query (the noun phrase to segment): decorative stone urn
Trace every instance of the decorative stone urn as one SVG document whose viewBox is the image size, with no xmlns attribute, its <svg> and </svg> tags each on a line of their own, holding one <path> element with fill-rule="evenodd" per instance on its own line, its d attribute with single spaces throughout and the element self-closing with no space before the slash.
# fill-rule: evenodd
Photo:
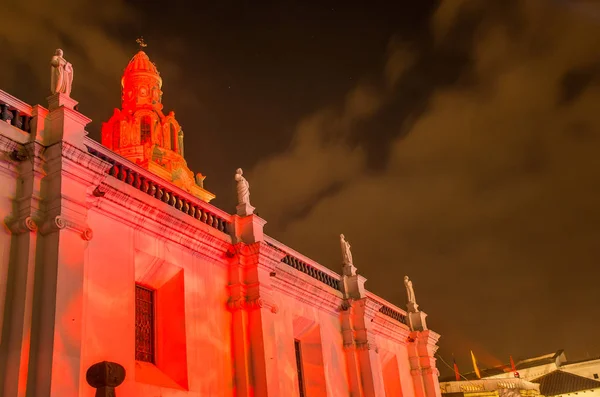
<svg viewBox="0 0 600 397">
<path fill-rule="evenodd" d="M 123 383 L 126 373 L 124 367 L 119 364 L 112 362 L 103 361 L 92 365 L 87 371 L 86 376 L 86 380 L 90 386 L 97 389 L 96 392 L 95 397 L 116 397 L 115 388 Z"/>
</svg>

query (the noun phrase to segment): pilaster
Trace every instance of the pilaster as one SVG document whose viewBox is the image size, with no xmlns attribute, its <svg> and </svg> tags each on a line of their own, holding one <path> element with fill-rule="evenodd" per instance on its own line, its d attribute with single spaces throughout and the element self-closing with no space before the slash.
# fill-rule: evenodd
<svg viewBox="0 0 600 397">
<path fill-rule="evenodd" d="M 277 365 L 278 354 L 276 347 L 275 317 L 278 312 L 278 307 L 274 300 L 271 279 L 277 265 L 283 258 L 285 254 L 261 241 L 256 241 L 258 236 L 262 236 L 262 226 L 265 222 L 254 215 L 235 219 L 235 234 L 241 242 L 233 246 L 229 253 L 230 259 L 230 297 L 228 306 L 232 313 L 233 327 L 234 377 L 236 396 L 280 396 L 279 383 L 279 369 Z"/>
<path fill-rule="evenodd" d="M 381 364 L 379 358 L 375 335 L 372 328 L 372 321 L 382 305 L 366 297 L 356 299 L 349 299 L 344 302 L 341 318 L 342 322 L 342 332 L 348 368 L 351 396 L 379 397 L 385 395 Z"/>
<path fill-rule="evenodd" d="M 415 390 L 415 397 L 440 397 L 441 393 L 438 378 L 439 372 L 436 366 L 436 361 L 435 354 L 438 348 L 437 343 L 439 339 L 439 335 L 430 330 L 416 331 L 411 332 L 408 345 L 407 345 L 412 378 Z"/>
<path fill-rule="evenodd" d="M 39 232 L 42 239 L 39 248 L 40 277 L 36 292 L 38 296 L 38 324 L 39 333 L 31 345 L 35 349 L 37 362 L 31 364 L 30 372 L 38 376 L 30 379 L 30 387 L 36 394 L 52 396 L 78 395 L 81 382 L 81 348 L 83 313 L 83 297 L 85 255 L 88 243 L 93 237 L 93 231 L 87 222 L 88 200 L 95 188 L 106 176 L 108 164 L 99 161 L 86 152 L 65 140 L 54 144 L 46 149 L 47 175 L 43 181 L 42 189 L 44 218 L 39 227 Z M 71 381 L 65 383 L 65 376 L 68 372 Z"/>
<path fill-rule="evenodd" d="M 58 93 L 48 98 L 50 113 L 47 115 L 44 133 L 44 145 L 49 146 L 62 141 L 67 142 L 81 150 L 85 151 L 84 137 L 88 134 L 85 127 L 91 120 L 74 109 L 78 103 L 64 94 Z"/>
<path fill-rule="evenodd" d="M 36 269 L 39 269 L 38 227 L 43 215 L 41 208 L 41 183 L 45 175 L 44 147 L 34 141 L 25 145 L 17 161 L 20 161 L 17 167 L 18 183 L 12 214 L 3 220 L 11 234 L 11 242 L 3 325 L 1 333 L 0 356 L 0 386 L 1 394 L 8 397 L 24 395 L 25 385 L 30 381 L 29 364 L 34 316 L 34 306 L 36 275 Z"/>
</svg>

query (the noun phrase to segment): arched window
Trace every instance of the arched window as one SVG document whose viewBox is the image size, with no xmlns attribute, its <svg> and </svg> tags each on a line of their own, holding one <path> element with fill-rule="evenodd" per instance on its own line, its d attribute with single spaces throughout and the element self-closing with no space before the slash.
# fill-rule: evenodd
<svg viewBox="0 0 600 397">
<path fill-rule="evenodd" d="M 121 148 L 120 147 L 120 122 L 116 120 L 113 125 L 112 144 L 112 148 L 113 150 Z"/>
<path fill-rule="evenodd" d="M 141 120 L 140 131 L 141 129 L 141 143 L 142 145 L 146 143 L 147 141 L 151 141 L 151 120 L 150 116 L 143 116 Z"/>
<path fill-rule="evenodd" d="M 177 141 L 177 133 L 175 129 L 175 127 L 171 122 L 170 127 L 170 134 L 171 150 L 176 151 L 177 149 L 176 143 Z"/>
</svg>

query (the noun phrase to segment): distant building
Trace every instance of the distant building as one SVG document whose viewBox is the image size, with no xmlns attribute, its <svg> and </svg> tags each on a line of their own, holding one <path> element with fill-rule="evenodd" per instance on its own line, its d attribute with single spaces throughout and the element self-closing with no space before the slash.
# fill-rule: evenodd
<svg viewBox="0 0 600 397">
<path fill-rule="evenodd" d="M 592 379 L 561 370 L 555 370 L 543 376 L 532 380 L 532 382 L 540 384 L 540 392 L 545 396 L 549 397 L 558 396 L 565 397 L 569 396 L 596 397 L 600 397 L 600 382 Z"/>
<path fill-rule="evenodd" d="M 53 65 L 53 86 L 47 107 L 27 104 L 0 90 L 0 211 L 5 227 L 0 228 L 0 397 L 92 397 L 95 390 L 86 383 L 86 370 L 96 363 L 107 361 L 117 364 L 100 364 L 87 380 L 92 385 L 118 384 L 118 397 L 323 397 L 362 396 L 441 397 L 435 355 L 439 335 L 426 327 L 424 313 L 418 310 L 414 297 L 408 313 L 365 289 L 365 278 L 357 274 L 347 244 L 340 275 L 264 234 L 265 221 L 253 213 L 249 200 L 249 185 L 238 169 L 238 209 L 233 215 L 208 203 L 215 197 L 204 187 L 204 176 L 190 171 L 184 157 L 183 131 L 173 113 L 162 113 L 162 80 L 155 65 L 142 50 L 132 58 L 122 78 L 122 105 L 102 127 L 102 145 L 87 137 L 86 126 L 91 120 L 77 110 L 77 102 L 69 96 L 73 75 L 72 67 L 57 50 Z"/>
<path fill-rule="evenodd" d="M 518 361 L 515 365 L 516 372 L 512 370 L 510 364 L 480 370 L 482 380 L 509 379 L 517 378 L 539 384 L 541 394 L 545 396 L 579 396 L 600 397 L 600 357 L 574 361 L 568 361 L 564 350 L 559 350 L 557 352 Z M 462 377 L 471 381 L 478 381 L 477 375 L 473 372 L 461 373 Z M 454 380 L 454 376 L 441 379 L 441 385 L 448 381 Z"/>
<path fill-rule="evenodd" d="M 441 382 L 440 385 L 441 392 L 443 397 L 534 397 L 540 396 L 540 385 L 520 379 L 479 379 L 476 380 Z"/>
<path fill-rule="evenodd" d="M 592 379 L 599 380 L 600 376 L 600 357 L 591 358 L 573 361 L 568 361 L 564 350 L 558 350 L 557 352 L 535 357 L 524 359 L 516 362 L 515 367 L 519 378 L 527 380 L 536 379 L 559 369 L 564 372 L 566 372 Z M 514 378 L 515 375 L 511 368 L 510 364 L 504 364 L 499 366 L 484 369 L 480 368 L 480 373 L 482 378 Z M 467 379 L 478 379 L 477 375 L 473 372 L 461 373 L 461 376 Z M 441 381 L 449 381 L 454 380 L 454 376 L 449 376 L 441 379 Z"/>
</svg>

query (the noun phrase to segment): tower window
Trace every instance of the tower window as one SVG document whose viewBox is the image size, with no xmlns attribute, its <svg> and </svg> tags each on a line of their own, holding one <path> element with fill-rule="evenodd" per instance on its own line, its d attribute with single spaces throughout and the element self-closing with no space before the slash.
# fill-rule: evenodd
<svg viewBox="0 0 600 397">
<path fill-rule="evenodd" d="M 297 374 L 299 390 L 299 396 L 304 397 L 305 395 L 304 379 L 302 362 L 301 347 L 301 343 L 298 339 L 294 340 L 295 348 L 295 353 L 297 370 Z"/>
<path fill-rule="evenodd" d="M 141 143 L 142 145 L 151 140 L 151 120 L 149 116 L 145 116 L 143 117 L 142 117 L 140 126 L 141 132 Z"/>
<path fill-rule="evenodd" d="M 594 373 L 593 375 L 594 379 L 598 379 L 599 377 L 598 373 Z"/>
<path fill-rule="evenodd" d="M 155 326 L 154 305 L 154 291 L 136 284 L 135 294 L 136 299 L 135 316 L 136 338 L 135 349 L 136 347 L 136 360 L 153 363 L 155 362 L 154 335 Z"/>
<path fill-rule="evenodd" d="M 172 124 L 170 124 L 170 140 L 171 150 L 176 151 L 177 134 L 175 128 L 176 127 Z"/>
</svg>

